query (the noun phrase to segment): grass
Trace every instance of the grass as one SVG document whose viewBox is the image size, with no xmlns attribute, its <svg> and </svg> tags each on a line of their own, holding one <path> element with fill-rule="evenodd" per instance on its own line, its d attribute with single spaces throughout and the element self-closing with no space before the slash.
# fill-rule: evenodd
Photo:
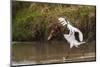
<svg viewBox="0 0 100 67">
<path fill-rule="evenodd" d="M 62 16 L 63 16 L 67 17 L 70 22 L 76 27 L 80 29 L 83 33 L 85 37 L 83 38 L 90 40 L 90 39 L 95 40 L 95 35 L 96 35 L 95 33 L 96 25 L 95 6 L 88 6 L 76 5 L 72 5 L 58 4 L 42 3 L 37 3 L 25 2 L 21 2 L 17 1 L 17 2 L 14 1 L 13 5 L 15 6 L 12 8 L 13 12 L 12 23 L 12 38 L 13 36 L 12 40 L 15 41 L 39 41 L 41 40 L 46 41 L 47 38 L 49 34 L 48 32 L 51 25 L 58 22 L 57 17 Z"/>
</svg>

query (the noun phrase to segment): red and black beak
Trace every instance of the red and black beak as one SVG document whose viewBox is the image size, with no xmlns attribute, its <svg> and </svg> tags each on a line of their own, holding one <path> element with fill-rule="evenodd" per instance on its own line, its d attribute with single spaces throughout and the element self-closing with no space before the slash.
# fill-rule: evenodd
<svg viewBox="0 0 100 67">
<path fill-rule="evenodd" d="M 54 31 L 52 30 L 50 33 L 49 37 L 48 35 L 48 40 L 50 40 L 53 36 Z"/>
</svg>

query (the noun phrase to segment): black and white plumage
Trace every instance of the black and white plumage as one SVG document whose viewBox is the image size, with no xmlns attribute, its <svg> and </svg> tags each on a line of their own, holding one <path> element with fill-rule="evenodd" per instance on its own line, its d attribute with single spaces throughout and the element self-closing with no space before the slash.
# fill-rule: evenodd
<svg viewBox="0 0 100 67">
<path fill-rule="evenodd" d="M 83 35 L 82 32 L 79 29 L 71 25 L 70 22 L 65 20 L 65 18 L 62 17 L 58 18 L 60 24 L 62 24 L 64 26 L 67 25 L 67 29 L 69 29 L 69 34 L 63 34 L 64 35 L 64 37 L 69 43 L 70 44 L 70 48 L 72 48 L 74 46 L 77 47 L 82 44 L 86 42 L 83 42 Z M 78 34 L 77 39 L 75 35 L 76 33 Z M 77 40 L 78 39 L 78 40 Z"/>
</svg>

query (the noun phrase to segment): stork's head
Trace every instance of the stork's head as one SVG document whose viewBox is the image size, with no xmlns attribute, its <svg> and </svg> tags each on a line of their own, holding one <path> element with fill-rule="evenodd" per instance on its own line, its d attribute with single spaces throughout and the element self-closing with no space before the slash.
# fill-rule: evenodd
<svg viewBox="0 0 100 67">
<path fill-rule="evenodd" d="M 60 17 L 58 18 L 59 22 L 64 22 L 65 20 L 65 18 L 64 17 Z"/>
<path fill-rule="evenodd" d="M 63 17 L 59 17 L 58 20 L 59 22 L 58 23 L 62 24 L 64 26 L 68 24 L 70 22 L 66 21 L 67 19 Z"/>
</svg>

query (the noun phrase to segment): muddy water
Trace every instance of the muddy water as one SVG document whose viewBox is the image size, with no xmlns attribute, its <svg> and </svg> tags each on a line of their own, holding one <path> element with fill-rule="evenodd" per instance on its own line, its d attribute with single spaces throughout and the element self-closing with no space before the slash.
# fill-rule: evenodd
<svg viewBox="0 0 100 67">
<path fill-rule="evenodd" d="M 82 55 L 86 55 L 85 56 L 89 54 L 90 53 L 95 53 L 95 41 L 91 42 L 92 43 L 87 43 L 79 46 L 79 48 L 72 47 L 74 48 L 70 49 L 69 47 L 69 44 L 65 42 L 55 41 L 51 41 L 53 42 L 15 42 L 17 43 L 12 42 L 12 61 L 15 62 L 28 61 L 32 61 L 36 64 L 38 64 L 34 62 L 38 62 L 39 63 L 41 61 L 48 60 L 52 60 L 50 59 L 55 60 L 63 60 L 63 57 L 73 58 L 77 57 L 81 57 Z"/>
</svg>

